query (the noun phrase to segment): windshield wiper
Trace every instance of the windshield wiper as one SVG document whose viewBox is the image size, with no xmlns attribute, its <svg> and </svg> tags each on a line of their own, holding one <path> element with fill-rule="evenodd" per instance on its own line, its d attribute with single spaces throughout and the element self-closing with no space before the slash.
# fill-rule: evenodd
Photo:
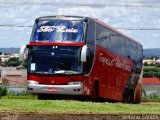
<svg viewBox="0 0 160 120">
<path fill-rule="evenodd" d="M 40 74 L 45 74 L 45 75 L 50 73 L 46 72 L 40 72 L 36 71 L 35 73 Z"/>
<path fill-rule="evenodd" d="M 54 74 L 63 74 L 70 75 L 75 74 L 79 74 L 81 73 L 77 71 L 67 70 L 61 70 L 57 71 L 54 71 Z"/>
</svg>

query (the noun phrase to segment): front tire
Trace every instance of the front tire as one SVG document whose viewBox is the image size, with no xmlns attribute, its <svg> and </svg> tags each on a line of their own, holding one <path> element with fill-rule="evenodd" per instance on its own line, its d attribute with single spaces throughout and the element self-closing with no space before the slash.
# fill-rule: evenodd
<svg viewBox="0 0 160 120">
<path fill-rule="evenodd" d="M 93 92 L 92 99 L 94 102 L 98 102 L 99 100 L 99 87 L 98 83 L 95 83 L 93 88 Z"/>
<path fill-rule="evenodd" d="M 48 99 L 48 95 L 46 94 L 37 94 L 39 100 L 47 100 Z"/>
</svg>

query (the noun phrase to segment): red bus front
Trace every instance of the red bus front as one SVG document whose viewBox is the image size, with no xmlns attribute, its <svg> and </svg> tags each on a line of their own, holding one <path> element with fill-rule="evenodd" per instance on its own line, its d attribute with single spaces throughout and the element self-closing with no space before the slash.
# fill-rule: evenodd
<svg viewBox="0 0 160 120">
<path fill-rule="evenodd" d="M 62 19 L 64 18 L 48 17 L 44 17 L 36 20 L 32 33 L 31 40 L 27 46 L 28 50 L 28 76 L 27 81 L 28 79 L 28 92 L 36 94 L 40 96 L 44 94 L 53 94 L 76 95 L 83 95 L 83 75 L 82 77 L 83 71 L 83 57 L 82 53 L 85 49 L 85 44 L 84 37 L 86 23 L 85 23 L 84 19 L 78 17 L 76 18 L 68 18 Z"/>
</svg>

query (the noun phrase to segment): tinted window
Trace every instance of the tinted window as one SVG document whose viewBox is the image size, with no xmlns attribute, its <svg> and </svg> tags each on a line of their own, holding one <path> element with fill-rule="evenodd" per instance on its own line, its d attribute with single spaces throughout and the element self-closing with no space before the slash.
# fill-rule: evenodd
<svg viewBox="0 0 160 120">
<path fill-rule="evenodd" d="M 104 27 L 104 26 L 97 24 L 96 25 L 96 40 L 101 40 L 105 38 L 105 39 L 109 37 L 111 37 L 111 31 Z"/>
<path fill-rule="evenodd" d="M 96 26 L 96 40 L 97 44 L 104 48 L 105 48 L 116 54 L 124 56 L 132 60 L 134 62 L 132 63 L 138 64 L 138 62 L 142 61 L 142 49 L 143 49 L 142 47 L 138 45 L 134 42 L 130 40 L 126 37 L 122 36 L 122 35 L 115 32 L 106 27 L 101 25 L 97 23 Z"/>
<path fill-rule="evenodd" d="M 97 24 L 96 29 L 96 36 L 97 44 L 107 49 L 108 49 L 113 52 L 121 55 L 124 54 L 124 40 L 123 36 L 120 35 L 115 32 L 114 32 L 111 30 L 101 25 Z"/>
<path fill-rule="evenodd" d="M 83 41 L 84 25 L 83 21 L 79 21 L 63 20 L 49 20 L 47 21 L 37 21 L 34 26 L 32 35 L 31 40 L 32 42 L 45 41 L 50 41 L 55 42 L 53 41 L 59 42 L 68 41 L 72 41 L 79 42 Z"/>
<path fill-rule="evenodd" d="M 81 47 L 62 46 L 61 46 L 37 46 L 30 48 L 29 53 L 29 71 L 32 73 L 53 74 L 61 74 L 59 73 L 68 74 L 78 74 L 82 72 L 82 65 L 80 59 L 80 55 Z"/>
<path fill-rule="evenodd" d="M 96 26 L 96 38 L 97 44 L 105 48 L 112 49 L 111 44 L 111 37 L 112 31 L 111 31 L 103 26 L 97 23 Z"/>
<path fill-rule="evenodd" d="M 85 65 L 84 69 L 86 69 L 84 71 L 87 75 L 89 73 L 92 67 L 94 58 L 95 44 L 95 22 L 93 21 L 89 21 L 88 24 L 87 28 L 86 41 L 88 47 L 87 56 L 87 62 L 83 65 Z"/>
<path fill-rule="evenodd" d="M 131 53 L 131 58 L 134 62 L 135 64 L 137 60 L 137 45 L 135 43 L 131 43 L 130 49 L 131 49 L 130 53 L 131 51 L 130 55 Z"/>
<path fill-rule="evenodd" d="M 124 53 L 125 57 L 126 57 L 130 59 L 131 59 L 131 42 L 125 38 L 125 40 L 124 45 L 125 45 L 124 49 Z"/>
</svg>

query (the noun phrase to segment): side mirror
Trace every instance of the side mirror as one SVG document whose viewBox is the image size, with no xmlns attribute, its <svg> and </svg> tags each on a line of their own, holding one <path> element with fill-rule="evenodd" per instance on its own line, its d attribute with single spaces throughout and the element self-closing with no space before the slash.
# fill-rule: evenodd
<svg viewBox="0 0 160 120">
<path fill-rule="evenodd" d="M 24 45 L 20 48 L 19 55 L 19 60 L 22 61 L 24 60 L 24 54 L 26 47 L 26 45 Z"/>
<path fill-rule="evenodd" d="M 81 62 L 86 62 L 87 58 L 87 49 L 88 49 L 87 45 L 85 45 L 82 47 L 81 54 Z"/>
</svg>

